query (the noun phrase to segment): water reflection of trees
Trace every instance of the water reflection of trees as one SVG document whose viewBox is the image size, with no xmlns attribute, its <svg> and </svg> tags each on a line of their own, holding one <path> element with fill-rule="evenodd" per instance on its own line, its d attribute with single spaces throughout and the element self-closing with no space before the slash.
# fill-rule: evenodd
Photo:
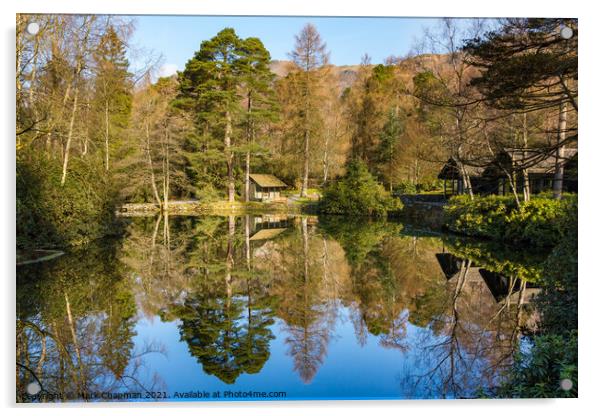
<svg viewBox="0 0 602 416">
<path fill-rule="evenodd" d="M 137 390 L 154 387 L 147 382 L 141 384 L 140 379 L 151 380 L 148 374 L 140 375 L 146 370 L 143 366 L 143 355 L 160 349 L 150 344 L 135 350 L 133 340 L 136 309 L 132 293 L 128 284 L 123 278 L 123 270 L 116 258 L 117 247 L 113 243 L 100 246 L 90 246 L 84 251 L 75 252 L 50 262 L 20 267 L 18 271 L 16 352 L 17 370 L 17 397 L 19 401 L 47 401 L 71 399 L 84 400 L 93 400 L 90 391 L 117 392 L 135 385 Z M 33 382 L 40 386 L 42 395 L 34 397 L 28 395 L 27 386 Z"/>
<path fill-rule="evenodd" d="M 327 289 L 329 284 L 331 289 L 337 290 L 336 273 L 328 269 L 328 265 L 333 263 L 333 252 L 329 256 L 328 243 L 317 233 L 315 227 L 308 226 L 308 217 L 298 219 L 297 225 L 290 230 L 288 236 L 270 244 L 272 249 L 261 255 L 261 264 L 257 267 L 273 269 L 273 292 L 278 299 L 276 314 L 284 321 L 284 330 L 287 334 L 285 341 L 288 346 L 288 352 L 293 359 L 294 369 L 305 383 L 311 382 L 327 354 L 327 347 L 332 335 L 337 314 L 336 299 Z"/>
<path fill-rule="evenodd" d="M 175 305 L 170 312 L 181 320 L 180 331 L 182 339 L 187 342 L 191 353 L 202 365 L 205 372 L 216 376 L 225 382 L 231 384 L 243 373 L 253 374 L 259 372 L 269 357 L 269 343 L 273 336 L 269 327 L 273 324 L 271 299 L 260 279 L 250 274 L 250 262 L 242 262 L 241 247 L 236 234 L 236 219 L 231 215 L 227 222 L 227 230 L 212 236 L 216 251 L 202 262 L 201 279 L 196 280 L 182 305 Z M 221 261 L 225 267 L 212 267 L 211 262 Z M 242 251 L 248 250 L 248 245 L 244 244 Z M 243 258 L 248 259 L 246 252 Z"/>
<path fill-rule="evenodd" d="M 494 276 L 468 259 L 461 259 L 451 256 L 459 267 L 447 276 L 446 295 L 437 313 L 428 325 L 429 332 L 423 332 L 416 340 L 414 353 L 408 363 L 406 371 L 402 378 L 402 389 L 407 397 L 472 397 L 479 391 L 485 391 L 499 383 L 501 371 L 509 366 L 519 344 L 519 339 L 526 318 L 529 314 L 526 295 L 527 282 L 511 277 L 505 293 L 499 300 L 483 277 L 484 273 L 490 278 L 504 279 L 501 275 Z"/>
<path fill-rule="evenodd" d="M 401 225 L 389 222 L 371 222 L 361 225 L 350 223 L 342 219 L 334 218 L 322 222 L 321 226 L 325 233 L 341 244 L 346 254 L 346 260 L 350 266 L 351 289 L 345 300 L 352 310 L 352 317 L 358 341 L 363 346 L 369 333 L 378 337 L 381 345 L 388 348 L 395 348 L 403 352 L 408 349 L 407 340 L 407 325 L 414 312 L 419 310 L 423 314 L 429 315 L 429 300 L 426 295 L 439 292 L 443 284 L 436 269 L 434 254 L 436 247 L 432 238 L 419 239 L 415 237 L 401 235 Z"/>
<path fill-rule="evenodd" d="M 205 373 L 216 376 L 225 383 L 233 383 L 243 374 L 259 374 L 269 357 L 277 321 L 294 369 L 304 383 L 310 383 L 323 365 L 338 322 L 351 320 L 359 346 L 374 336 L 382 347 L 397 350 L 408 368 L 402 376 L 401 394 L 413 397 L 454 397 L 473 394 L 479 387 L 495 384 L 500 369 L 509 364 L 529 315 L 527 284 L 511 276 L 506 296 L 493 296 L 491 283 L 470 258 L 472 247 L 434 237 L 420 237 L 404 232 L 401 225 L 389 222 L 355 223 L 343 220 L 302 217 L 287 219 L 209 216 L 205 217 L 135 218 L 121 247 L 114 246 L 107 252 L 90 252 L 66 256 L 62 261 L 20 270 L 18 341 L 18 392 L 37 376 L 48 391 L 84 391 L 94 386 L 107 391 L 121 389 L 125 383 L 153 384 L 153 379 L 142 375 L 140 354 L 162 349 L 152 345 L 132 351 L 136 310 L 149 317 L 159 316 L 164 321 L 178 321 L 180 336 Z M 454 258 L 456 270 L 448 274 L 437 256 L 443 252 Z M 503 270 L 520 270 L 524 277 L 530 271 L 505 264 Z"/>
</svg>

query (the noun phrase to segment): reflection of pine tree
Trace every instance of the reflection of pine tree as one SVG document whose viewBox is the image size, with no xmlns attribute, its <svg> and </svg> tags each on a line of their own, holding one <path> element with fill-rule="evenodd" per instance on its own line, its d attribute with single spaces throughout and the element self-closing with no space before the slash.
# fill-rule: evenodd
<svg viewBox="0 0 602 416">
<path fill-rule="evenodd" d="M 202 365 L 205 372 L 216 376 L 225 383 L 232 384 L 243 373 L 258 373 L 269 357 L 269 343 L 273 336 L 269 328 L 273 323 L 271 301 L 259 284 L 255 284 L 247 271 L 236 268 L 237 264 L 248 267 L 246 262 L 239 261 L 239 252 L 237 245 L 236 222 L 234 217 L 229 217 L 227 223 L 227 233 L 223 233 L 221 238 L 212 238 L 210 245 L 202 244 L 212 254 L 201 263 L 204 267 L 204 279 L 200 287 L 187 297 L 184 305 L 176 314 L 182 321 L 180 328 L 181 338 L 188 343 L 190 351 Z M 225 266 L 216 266 L 214 258 L 225 258 Z M 244 276 L 247 284 L 242 284 Z M 217 275 L 223 278 L 213 278 Z"/>
<path fill-rule="evenodd" d="M 274 323 L 272 305 L 274 299 L 260 292 L 260 287 L 255 288 L 247 281 L 247 303 L 246 320 L 242 324 L 242 336 L 240 342 L 240 347 L 238 357 L 240 363 L 247 373 L 252 374 L 259 373 L 263 366 L 270 356 L 269 347 L 269 343 L 274 337 L 269 327 Z M 253 293 L 254 290 L 257 294 Z"/>
<path fill-rule="evenodd" d="M 228 296 L 226 290 L 219 293 L 212 292 L 189 295 L 179 316 L 182 323 L 180 327 L 181 339 L 187 342 L 191 354 L 196 357 L 206 373 L 214 375 L 226 383 L 231 384 L 243 373 L 258 373 L 269 357 L 269 342 L 274 337 L 269 327 L 273 324 L 272 311 L 260 300 L 256 302 L 244 296 Z"/>
<path fill-rule="evenodd" d="M 229 298 L 225 294 L 213 296 L 201 296 L 186 300 L 186 315 L 179 318 L 183 321 L 180 327 L 181 338 L 188 343 L 190 352 L 203 366 L 205 372 L 216 376 L 228 384 L 232 384 L 243 371 L 236 359 L 236 351 L 240 349 L 241 328 L 239 322 L 244 306 L 241 299 Z"/>
<path fill-rule="evenodd" d="M 110 294 L 110 303 L 107 309 L 107 318 L 103 321 L 101 329 L 105 341 L 100 346 L 99 353 L 105 366 L 110 369 L 117 379 L 122 377 L 129 362 L 130 356 L 130 352 L 134 347 L 134 343 L 132 339 L 135 334 L 134 329 L 135 322 L 131 319 L 135 314 L 135 302 L 131 293 L 122 288 L 125 282 L 117 286 L 115 291 Z"/>
</svg>

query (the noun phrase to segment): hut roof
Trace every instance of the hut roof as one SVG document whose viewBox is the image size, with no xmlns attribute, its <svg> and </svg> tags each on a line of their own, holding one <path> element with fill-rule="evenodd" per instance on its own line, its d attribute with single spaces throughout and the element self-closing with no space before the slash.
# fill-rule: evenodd
<svg viewBox="0 0 602 416">
<path fill-rule="evenodd" d="M 457 179 L 461 177 L 460 171 L 455 161 L 450 158 L 443 167 L 438 176 L 439 179 Z M 484 171 L 485 167 L 464 165 L 464 168 L 469 177 L 477 177 L 482 175 Z"/>
<path fill-rule="evenodd" d="M 556 162 L 556 155 L 552 154 L 546 153 L 539 149 L 523 149 L 507 148 L 503 151 L 511 158 L 513 166 L 524 166 L 528 168 L 530 173 L 554 173 Z M 577 153 L 577 149 L 573 148 L 565 148 L 563 157 L 565 165 L 576 157 Z"/>
<path fill-rule="evenodd" d="M 483 176 L 492 177 L 503 176 L 501 168 L 505 166 L 507 169 L 514 170 L 518 168 L 526 168 L 532 173 L 537 173 L 546 174 L 553 173 L 555 169 L 556 159 L 555 153 L 551 154 L 542 149 L 535 149 L 505 148 L 486 166 L 475 166 L 463 165 L 467 173 L 470 177 L 479 177 Z M 443 167 L 438 175 L 438 179 L 459 179 L 461 176 L 456 162 L 450 158 Z M 577 159 L 577 148 L 564 148 L 563 163 L 567 169 L 576 167 Z"/>
<path fill-rule="evenodd" d="M 270 174 L 250 174 L 249 176 L 251 180 L 252 180 L 257 184 L 262 187 L 283 188 L 287 187 L 287 185 L 275 176 Z"/>
</svg>

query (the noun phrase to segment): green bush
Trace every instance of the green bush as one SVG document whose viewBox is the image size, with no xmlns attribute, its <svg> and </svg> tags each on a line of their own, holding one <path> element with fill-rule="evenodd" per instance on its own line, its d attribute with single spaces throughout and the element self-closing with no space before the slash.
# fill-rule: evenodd
<svg viewBox="0 0 602 416">
<path fill-rule="evenodd" d="M 428 192 L 437 191 L 441 192 L 443 187 L 443 181 L 439 179 L 434 179 L 432 180 L 425 180 L 416 184 L 416 188 L 417 192 Z"/>
<path fill-rule="evenodd" d="M 575 195 L 568 195 L 560 200 L 553 199 L 546 196 L 537 196 L 518 207 L 513 197 L 492 195 L 484 197 L 475 196 L 472 200 L 466 195 L 453 197 L 445 208 L 445 222 L 448 229 L 464 235 L 484 237 L 496 240 L 535 245 L 539 247 L 551 247 L 557 244 L 570 226 L 568 220 L 573 215 L 576 219 L 577 203 Z"/>
<path fill-rule="evenodd" d="M 394 193 L 395 195 L 399 195 L 416 194 L 417 192 L 417 186 L 411 182 L 409 181 L 403 181 L 397 185 L 394 189 Z"/>
<path fill-rule="evenodd" d="M 574 215 L 569 216 L 564 225 L 566 230 L 561 241 L 553 250 L 544 263 L 543 270 L 544 279 L 540 285 L 542 290 L 536 299 L 536 306 L 541 315 L 540 330 L 546 333 L 563 334 L 568 331 L 577 330 L 578 300 L 578 243 L 576 210 Z"/>
<path fill-rule="evenodd" d="M 402 208 L 401 202 L 396 198 L 391 197 L 369 172 L 365 163 L 358 161 L 351 161 L 347 166 L 347 172 L 343 177 L 334 182 L 325 189 L 323 197 L 319 205 L 319 212 L 327 214 L 363 216 L 374 216 L 381 217 L 386 216 L 388 212 L 397 211 Z"/>
<path fill-rule="evenodd" d="M 75 158 L 70 162 L 68 173 L 64 187 L 60 183 L 62 168 L 61 161 L 33 152 L 18 155 L 16 177 L 16 207 L 17 247 L 22 248 L 47 248 L 76 246 L 115 232 L 116 221 L 114 212 L 116 193 L 102 167 L 102 163 L 96 163 Z"/>
<path fill-rule="evenodd" d="M 554 199 L 533 199 L 519 208 L 512 210 L 506 219 L 504 239 L 531 243 L 540 246 L 552 246 L 557 243 L 562 232 L 562 226 L 561 219 L 564 215 L 564 206 L 566 205 L 563 201 Z"/>
<path fill-rule="evenodd" d="M 476 196 L 471 200 L 468 195 L 462 195 L 451 198 L 449 203 L 445 208 L 445 222 L 447 227 L 452 231 L 471 236 L 475 236 L 486 237 L 496 239 L 503 239 L 506 222 L 506 218 L 510 211 L 516 207 L 515 203 L 511 197 L 488 196 L 484 197 L 480 197 Z"/>
<path fill-rule="evenodd" d="M 534 337 L 532 348 L 527 352 L 519 352 L 506 380 L 496 392 L 494 396 L 512 398 L 544 398 L 567 397 L 577 397 L 578 390 L 577 383 L 578 375 L 577 360 L 578 352 L 577 331 L 572 331 L 565 337 L 558 335 L 543 335 Z M 561 388 L 561 382 L 564 378 L 570 380 L 573 384 L 571 389 L 567 391 Z"/>
</svg>

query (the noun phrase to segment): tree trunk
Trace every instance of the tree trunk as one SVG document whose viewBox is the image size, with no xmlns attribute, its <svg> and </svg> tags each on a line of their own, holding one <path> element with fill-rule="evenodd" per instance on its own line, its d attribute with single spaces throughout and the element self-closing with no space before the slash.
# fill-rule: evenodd
<svg viewBox="0 0 602 416">
<path fill-rule="evenodd" d="M 68 133 L 67 140 L 65 147 L 63 159 L 63 164 L 61 182 L 61 186 L 65 186 L 64 185 L 66 178 L 69 159 L 70 149 L 73 133 L 75 118 L 78 103 L 79 89 L 76 85 L 74 93 L 74 97 Z"/>
<path fill-rule="evenodd" d="M 63 156 L 63 165 L 61 181 L 61 186 L 64 186 L 66 178 L 69 159 L 69 154 L 73 133 L 76 112 L 77 108 L 79 92 L 79 77 L 83 68 L 85 59 L 86 47 L 91 27 L 91 22 L 96 18 L 92 17 L 91 19 L 84 19 L 85 31 L 83 39 L 81 44 L 81 48 L 78 52 L 76 60 L 76 67 L 73 79 L 71 83 L 68 83 L 64 98 L 64 104 L 69 96 L 71 85 L 73 85 L 74 91 L 74 96 L 70 122 L 69 127 L 68 134 Z"/>
<path fill-rule="evenodd" d="M 253 142 L 253 129 L 250 117 L 251 117 L 252 101 L 251 93 L 249 92 L 248 96 L 247 107 L 247 132 L 246 130 L 247 138 L 247 146 L 248 146 L 245 157 L 245 202 L 249 202 L 250 198 L 250 161 L 251 157 L 250 148 Z"/>
<path fill-rule="evenodd" d="M 300 194 L 301 197 L 307 197 L 309 169 L 309 142 L 310 138 L 309 123 L 309 103 L 310 89 L 309 82 L 310 84 L 309 66 L 307 65 L 305 73 L 305 88 L 304 123 L 304 166 L 303 171 L 302 186 Z"/>
<path fill-rule="evenodd" d="M 34 124 L 38 122 L 38 116 L 37 105 L 34 104 L 35 94 L 37 67 L 39 52 L 39 34 L 36 34 L 34 38 L 34 49 L 33 53 L 32 64 L 31 75 L 29 83 L 29 102 L 28 104 L 33 111 Z M 20 138 L 18 138 L 19 142 L 20 144 Z"/>
<path fill-rule="evenodd" d="M 328 155 L 329 137 L 329 133 L 327 132 L 325 141 L 324 145 L 323 160 L 322 162 L 323 166 L 323 179 L 322 183 L 324 184 L 327 182 L 329 165 L 328 160 Z"/>
<path fill-rule="evenodd" d="M 247 150 L 245 160 L 245 202 L 249 202 L 250 198 L 250 152 L 251 151 Z"/>
<path fill-rule="evenodd" d="M 107 172 L 109 169 L 109 107 L 108 100 L 105 100 L 105 168 Z"/>
<path fill-rule="evenodd" d="M 309 132 L 307 128 L 304 133 L 304 167 L 303 174 L 302 187 L 300 195 L 302 197 L 306 197 L 307 195 L 308 184 L 309 168 Z"/>
<path fill-rule="evenodd" d="M 464 164 L 458 160 L 457 159 L 456 163 L 460 172 L 462 181 L 463 189 L 463 193 L 467 192 L 471 200 L 474 198 L 470 177 L 466 171 Z"/>
<path fill-rule="evenodd" d="M 530 199 L 530 192 L 529 175 L 528 168 L 522 169 L 523 181 L 523 197 L 525 202 L 528 202 Z M 528 140 L 527 117 L 526 112 L 523 116 L 523 145 L 526 150 L 528 147 Z M 523 153 L 523 160 L 525 160 L 526 155 Z"/>
<path fill-rule="evenodd" d="M 513 193 L 514 198 L 518 208 L 519 207 L 521 206 L 521 202 L 518 193 L 516 189 L 516 182 L 510 171 L 509 173 L 507 169 L 503 169 L 503 170 L 507 177 L 508 178 L 510 187 Z"/>
<path fill-rule="evenodd" d="M 389 193 L 393 193 L 393 162 L 394 150 L 392 144 L 389 149 L 388 174 L 389 178 Z"/>
<path fill-rule="evenodd" d="M 417 185 L 418 183 L 418 179 L 420 175 L 419 164 L 418 158 L 415 158 L 414 163 L 414 185 Z"/>
<path fill-rule="evenodd" d="M 228 202 L 234 202 L 235 191 L 234 187 L 233 168 L 233 155 L 231 151 L 231 145 L 232 123 L 231 115 L 229 109 L 225 114 L 226 122 L 225 133 L 224 137 L 225 153 L 226 157 L 228 184 L 227 183 L 228 193 Z"/>
<path fill-rule="evenodd" d="M 564 142 L 566 138 L 567 110 L 567 104 L 564 100 L 560 105 L 560 109 L 558 129 L 558 139 L 556 153 L 555 170 L 553 186 L 553 197 L 559 200 L 562 196 L 563 181 L 564 173 Z"/>
<path fill-rule="evenodd" d="M 147 160 L 149 168 L 151 179 L 151 185 L 156 202 L 161 208 L 161 199 L 159 196 L 158 190 L 156 184 L 153 163 L 150 148 L 150 135 L 148 119 L 145 126 L 146 134 L 146 146 Z"/>
<path fill-rule="evenodd" d="M 526 203 L 530 200 L 530 190 L 529 179 L 529 175 L 528 168 L 527 170 L 526 168 L 522 170 L 523 182 L 523 198 Z"/>
<path fill-rule="evenodd" d="M 169 137 L 169 131 L 166 125 L 165 130 L 165 161 L 164 184 L 164 194 L 163 192 L 164 200 L 164 204 L 163 208 L 166 212 L 168 211 L 169 201 L 170 176 L 170 168 Z"/>
</svg>

